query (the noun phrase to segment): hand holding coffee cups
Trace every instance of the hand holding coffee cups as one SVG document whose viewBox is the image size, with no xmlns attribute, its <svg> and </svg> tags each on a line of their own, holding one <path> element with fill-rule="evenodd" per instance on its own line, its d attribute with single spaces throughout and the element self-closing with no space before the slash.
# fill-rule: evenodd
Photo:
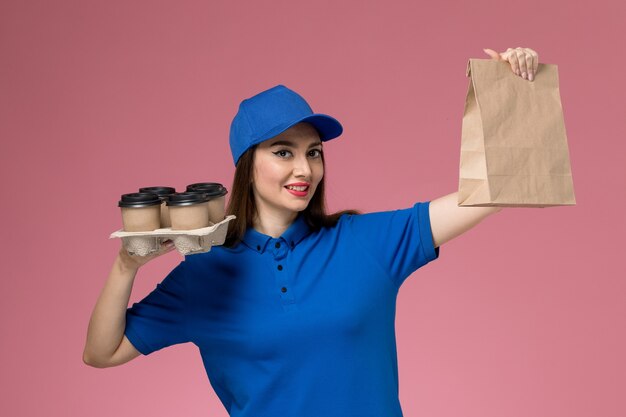
<svg viewBox="0 0 626 417">
<path fill-rule="evenodd" d="M 123 267 L 128 270 L 136 270 L 151 260 L 165 254 L 175 250 L 175 246 L 173 242 L 168 239 L 160 244 L 158 250 L 150 254 L 143 256 L 136 255 L 130 254 L 123 244 L 120 248 L 119 255 L 118 255 Z"/>
</svg>

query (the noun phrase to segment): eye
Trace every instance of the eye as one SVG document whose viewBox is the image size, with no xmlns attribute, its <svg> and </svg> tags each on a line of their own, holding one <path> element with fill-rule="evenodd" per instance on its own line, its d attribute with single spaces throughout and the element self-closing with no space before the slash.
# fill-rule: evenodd
<svg viewBox="0 0 626 417">
<path fill-rule="evenodd" d="M 322 150 L 318 149 L 314 149 L 309 152 L 309 153 L 312 157 L 317 158 L 321 157 L 322 153 Z"/>
<path fill-rule="evenodd" d="M 291 152 L 287 150 L 280 150 L 272 153 L 282 158 L 286 158 L 286 155 L 284 154 L 291 154 Z"/>
</svg>

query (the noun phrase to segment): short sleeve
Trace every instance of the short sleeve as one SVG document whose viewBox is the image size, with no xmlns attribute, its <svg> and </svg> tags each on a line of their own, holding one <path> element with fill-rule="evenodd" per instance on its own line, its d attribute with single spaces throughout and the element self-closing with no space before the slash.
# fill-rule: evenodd
<svg viewBox="0 0 626 417">
<path fill-rule="evenodd" d="M 125 334 L 134 347 L 145 356 L 155 351 L 171 345 L 187 342 L 186 319 L 185 275 L 187 266 L 183 260 L 179 265 L 174 268 L 154 290 L 138 303 L 134 303 L 126 312 L 126 323 Z"/>
<path fill-rule="evenodd" d="M 438 258 L 440 249 L 434 247 L 430 221 L 429 208 L 430 202 L 418 202 L 414 206 L 403 209 L 347 216 L 346 222 L 355 239 L 355 243 L 363 246 L 366 251 L 379 262 L 383 269 L 387 271 L 398 289 L 406 278 L 419 268 L 431 261 Z"/>
</svg>

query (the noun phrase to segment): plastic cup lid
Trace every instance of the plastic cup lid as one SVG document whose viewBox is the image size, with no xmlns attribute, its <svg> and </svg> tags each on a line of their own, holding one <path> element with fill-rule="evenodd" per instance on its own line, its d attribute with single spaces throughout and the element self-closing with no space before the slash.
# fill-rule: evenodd
<svg viewBox="0 0 626 417">
<path fill-rule="evenodd" d="M 151 193 L 145 193 L 135 193 L 123 194 L 120 201 L 118 202 L 118 206 L 121 207 L 136 208 L 147 207 L 161 204 L 161 200 L 157 194 Z"/>
<path fill-rule="evenodd" d="M 170 194 L 166 202 L 166 206 L 184 206 L 197 204 L 202 203 L 209 201 L 208 196 L 203 192 L 183 192 L 179 193 Z"/>
<path fill-rule="evenodd" d="M 139 193 L 145 192 L 157 194 L 159 197 L 163 197 L 172 194 L 176 192 L 175 188 L 171 187 L 163 186 L 153 186 L 151 187 L 144 187 L 139 189 Z"/>
<path fill-rule="evenodd" d="M 227 194 L 227 190 L 222 184 L 218 183 L 196 183 L 187 186 L 187 192 L 192 191 L 201 191 L 206 193 L 209 197 L 213 198 L 220 197 Z"/>
</svg>

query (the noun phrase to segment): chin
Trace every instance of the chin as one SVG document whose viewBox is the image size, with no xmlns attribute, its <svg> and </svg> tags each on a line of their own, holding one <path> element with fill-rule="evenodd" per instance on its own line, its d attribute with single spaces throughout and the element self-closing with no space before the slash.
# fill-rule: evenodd
<svg viewBox="0 0 626 417">
<path fill-rule="evenodd" d="M 308 203 L 306 204 L 301 204 L 293 205 L 290 207 L 293 211 L 297 211 L 299 212 L 304 210 L 308 207 Z"/>
<path fill-rule="evenodd" d="M 309 201 L 301 201 L 303 202 L 293 203 L 287 206 L 290 210 L 299 212 L 304 210 L 308 207 L 309 203 Z"/>
</svg>

